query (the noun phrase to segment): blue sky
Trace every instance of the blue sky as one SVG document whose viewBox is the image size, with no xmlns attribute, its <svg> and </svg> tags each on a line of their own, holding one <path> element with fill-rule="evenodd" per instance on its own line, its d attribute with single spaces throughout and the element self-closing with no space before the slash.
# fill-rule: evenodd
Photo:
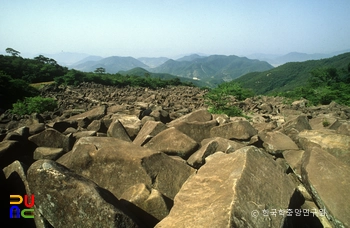
<svg viewBox="0 0 350 228">
<path fill-rule="evenodd" d="M 327 53 L 343 50 L 350 48 L 350 0 L 218 0 L 214 1 L 204 0 L 178 0 L 174 1 L 162 0 L 47 0 L 0 0 L 0 51 L 4 51 L 8 46 L 25 54 L 70 52 L 87 53 L 92 55 L 109 56 L 157 57 L 161 56 L 172 57 L 193 53 L 235 55 L 248 55 L 256 53 L 275 54 L 286 54 L 293 51 L 309 53 Z"/>
</svg>

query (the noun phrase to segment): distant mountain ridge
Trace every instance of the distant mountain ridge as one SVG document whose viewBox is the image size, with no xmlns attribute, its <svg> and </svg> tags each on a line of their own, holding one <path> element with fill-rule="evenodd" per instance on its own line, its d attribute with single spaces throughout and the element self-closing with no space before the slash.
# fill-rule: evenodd
<svg viewBox="0 0 350 228">
<path fill-rule="evenodd" d="M 319 60 L 325 58 L 330 58 L 334 56 L 349 52 L 350 52 L 350 48 L 346 50 L 329 53 L 317 53 L 311 54 L 296 52 L 291 52 L 284 55 L 276 55 L 264 54 L 260 53 L 249 55 L 246 57 L 253 59 L 258 59 L 262 61 L 265 61 L 276 67 L 284 64 L 290 62 L 302 62 L 310 60 Z"/>
<path fill-rule="evenodd" d="M 221 79 L 225 81 L 229 81 L 247 73 L 251 72 L 260 71 L 264 71 L 273 68 L 271 65 L 266 62 L 258 60 L 252 60 L 245 57 L 240 57 L 233 55 L 228 56 L 222 55 L 213 55 L 205 57 L 194 55 L 184 57 L 177 60 L 169 60 L 163 64 L 155 68 L 150 69 L 151 72 L 160 73 L 167 73 L 178 76 L 182 77 L 202 80 L 217 79 Z"/>
<path fill-rule="evenodd" d="M 105 68 L 106 72 L 109 73 L 117 73 L 120 71 L 124 71 L 132 69 L 136 67 L 148 68 L 148 66 L 140 61 L 132 57 L 111 56 L 97 61 L 89 61 L 78 64 L 72 66 L 74 69 L 86 72 L 92 72 L 96 70 L 96 68 L 102 67 Z"/>
</svg>

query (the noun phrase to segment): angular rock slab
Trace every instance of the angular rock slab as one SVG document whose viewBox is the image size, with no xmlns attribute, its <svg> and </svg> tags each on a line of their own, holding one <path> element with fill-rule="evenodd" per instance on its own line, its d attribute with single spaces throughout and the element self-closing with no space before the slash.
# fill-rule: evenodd
<svg viewBox="0 0 350 228">
<path fill-rule="evenodd" d="M 169 123 L 168 122 L 168 127 L 173 127 L 175 123 L 176 124 L 180 122 L 205 122 L 209 121 L 213 119 L 211 113 L 204 109 L 200 109 L 192 112 L 174 120 Z"/>
<path fill-rule="evenodd" d="M 263 132 L 259 133 L 259 137 L 263 142 L 263 147 L 264 147 L 266 151 L 272 154 L 279 154 L 286 150 L 298 150 L 299 148 L 288 136 L 280 132 L 276 131 L 272 132 Z"/>
<path fill-rule="evenodd" d="M 266 217 L 262 216 L 262 209 L 287 209 L 292 195 L 295 188 L 292 182 L 283 171 L 281 167 L 277 164 L 265 153 L 255 147 L 251 146 L 242 148 L 231 154 L 226 154 L 218 152 L 208 157 L 206 164 L 199 169 L 197 173 L 187 180 L 174 200 L 174 205 L 169 215 L 160 222 L 156 227 L 263 227 L 281 227 L 284 221 L 284 216 L 272 216 Z M 254 213 L 260 213 L 255 218 Z"/>
<path fill-rule="evenodd" d="M 213 127 L 210 131 L 211 138 L 212 137 L 220 137 L 228 139 L 249 140 L 252 136 L 257 134 L 259 132 L 247 121 L 238 121 L 236 122 L 232 122 L 220 125 L 220 126 Z"/>
<path fill-rule="evenodd" d="M 159 121 L 158 122 L 154 121 L 147 121 L 142 127 L 133 142 L 134 143 L 141 146 L 145 144 L 147 141 L 148 140 L 156 135 L 162 131 L 166 129 L 166 125 Z"/>
<path fill-rule="evenodd" d="M 83 113 L 72 116 L 66 120 L 72 120 L 76 121 L 84 119 L 88 119 L 90 124 L 93 120 L 97 120 L 100 119 L 106 115 L 107 107 L 108 106 L 102 105 L 90 110 Z"/>
<path fill-rule="evenodd" d="M 215 120 L 209 120 L 211 121 L 201 122 L 197 121 L 191 122 L 181 122 L 181 121 L 171 125 L 173 127 L 195 140 L 196 142 L 200 143 L 203 139 L 210 138 L 210 129 L 218 125 L 217 121 Z"/>
<path fill-rule="evenodd" d="M 126 130 L 122 124 L 119 120 L 115 120 L 117 121 L 112 122 L 109 127 L 107 131 L 107 136 L 121 139 L 125 141 L 131 142 L 130 136 L 129 135 Z"/>
<path fill-rule="evenodd" d="M 100 188 L 93 182 L 76 174 L 65 167 L 51 160 L 39 160 L 31 165 L 28 171 L 28 182 L 31 189 L 35 196 L 35 203 L 39 211 L 50 223 L 53 227 L 138 227 L 133 220 L 120 209 L 119 202 L 112 194 L 105 190 Z"/>
<path fill-rule="evenodd" d="M 323 149 L 339 159 L 340 160 L 350 166 L 350 136 L 347 135 L 337 134 L 327 130 L 320 131 L 316 130 L 307 130 L 309 131 L 304 131 L 299 133 L 299 140 L 302 147 L 304 147 L 305 142 L 312 142 L 318 144 Z"/>
<path fill-rule="evenodd" d="M 70 136 L 66 136 L 56 130 L 52 129 L 47 129 L 35 135 L 29 137 L 28 140 L 32 142 L 38 146 L 39 147 L 63 148 L 64 152 L 68 152 L 71 149 L 74 142 L 74 138 Z"/>
<path fill-rule="evenodd" d="M 108 137 L 86 137 L 78 140 L 71 152 L 66 154 L 57 160 L 59 163 L 92 180 L 102 187 L 110 191 L 118 198 L 127 190 L 136 184 L 143 183 L 148 187 L 157 189 L 164 195 L 172 199 L 180 189 L 182 185 L 193 172 L 194 174 L 194 169 L 179 161 L 177 161 L 162 153 L 127 142 L 120 139 Z"/>
<path fill-rule="evenodd" d="M 326 208 L 328 216 L 335 227 L 350 227 L 350 205 L 349 201 L 350 197 L 350 167 L 324 150 L 317 144 L 310 142 L 304 142 L 305 156 L 302 168 L 302 179 L 305 186 L 313 195 L 319 207 Z"/>
<path fill-rule="evenodd" d="M 190 137 L 173 127 L 171 127 L 161 132 L 154 137 L 147 143 L 143 146 L 154 150 L 155 150 L 163 152 L 170 155 L 177 155 L 185 159 L 186 159 L 197 149 L 198 145 L 198 143 Z"/>
</svg>

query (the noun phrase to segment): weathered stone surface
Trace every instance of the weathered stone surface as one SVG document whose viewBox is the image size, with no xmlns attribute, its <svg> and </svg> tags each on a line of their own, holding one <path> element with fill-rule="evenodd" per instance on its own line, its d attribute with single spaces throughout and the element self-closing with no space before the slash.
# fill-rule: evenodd
<svg viewBox="0 0 350 228">
<path fill-rule="evenodd" d="M 304 130 L 310 130 L 312 129 L 309 123 L 307 116 L 302 115 L 288 121 L 283 125 L 283 129 L 284 133 L 288 135 L 288 133 L 292 130 L 290 129 L 295 129 L 300 132 Z"/>
<path fill-rule="evenodd" d="M 202 122 L 196 121 L 190 122 L 178 121 L 174 124 L 171 124 L 171 126 L 176 128 L 178 130 L 195 140 L 196 142 L 200 143 L 202 140 L 210 137 L 210 129 L 218 125 L 217 121 L 215 120 L 209 120 L 211 121 Z"/>
<path fill-rule="evenodd" d="M 123 126 L 131 139 L 131 140 L 135 139 L 141 128 L 141 122 L 139 118 L 137 116 L 133 115 L 122 115 L 118 114 L 111 117 L 112 119 L 116 119 L 120 121 Z"/>
<path fill-rule="evenodd" d="M 32 164 L 28 171 L 28 181 L 30 188 L 35 195 L 35 203 L 39 211 L 50 223 L 53 227 L 138 227 L 134 221 L 127 215 L 123 212 L 119 201 L 109 192 L 100 188 L 93 182 L 73 172 L 61 165 L 51 160 L 40 160 Z"/>
<path fill-rule="evenodd" d="M 267 152 L 271 153 L 272 154 L 279 154 L 283 152 L 285 150 L 296 150 L 300 149 L 298 147 L 289 137 L 282 133 L 277 131 L 273 131 L 275 132 L 263 132 L 259 133 L 259 137 L 263 142 L 263 146 Z"/>
<path fill-rule="evenodd" d="M 170 122 L 171 120 L 168 112 L 167 112 L 163 110 L 155 110 L 153 111 L 149 114 L 151 118 L 152 116 L 156 121 L 160 121 L 165 124 Z"/>
<path fill-rule="evenodd" d="M 60 148 L 64 148 L 62 149 L 66 152 L 70 151 L 74 143 L 74 139 L 70 136 L 66 136 L 62 134 L 56 130 L 52 129 L 47 129 L 35 135 L 29 137 L 28 140 L 32 142 L 39 147 L 47 147 Z"/>
<path fill-rule="evenodd" d="M 28 126 L 29 128 L 29 134 L 32 135 L 39 133 L 44 130 L 45 130 L 45 124 L 43 123 L 36 123 Z"/>
<path fill-rule="evenodd" d="M 191 155 L 187 161 L 188 164 L 193 167 L 197 169 L 201 167 L 205 162 L 205 158 L 214 153 L 215 153 L 219 144 L 215 141 L 213 140 L 202 146 L 201 148 Z"/>
<path fill-rule="evenodd" d="M 137 183 L 143 183 L 150 187 L 152 182 L 151 179 L 141 165 L 142 158 L 149 156 L 156 152 L 152 150 L 138 146 L 120 139 L 108 137 L 85 137 L 78 140 L 71 151 L 60 158 L 57 162 L 94 181 L 100 186 L 109 190 L 118 198 L 120 197 L 122 193 L 130 187 Z"/>
<path fill-rule="evenodd" d="M 104 105 L 100 105 L 102 106 L 99 106 L 86 112 L 72 116 L 71 117 L 67 119 L 67 121 L 76 120 L 76 121 L 78 120 L 85 119 L 85 118 L 89 120 L 89 124 L 90 123 L 94 120 L 96 120 L 100 119 L 106 115 L 106 108 L 108 108 Z"/>
<path fill-rule="evenodd" d="M 122 124 L 119 120 L 115 120 L 117 121 L 112 122 L 108 129 L 107 134 L 107 136 L 116 138 L 121 139 L 125 141 L 131 142 L 130 136 L 128 134 L 126 130 Z"/>
<path fill-rule="evenodd" d="M 73 137 L 76 139 L 82 138 L 83 137 L 96 136 L 97 134 L 97 132 L 95 131 L 80 131 L 73 133 Z"/>
<path fill-rule="evenodd" d="M 170 155 L 177 155 L 181 157 L 186 159 L 197 149 L 198 145 L 196 141 L 195 141 L 191 138 L 173 127 L 170 128 L 165 130 L 161 132 L 154 137 L 148 142 L 144 145 L 144 147 L 163 152 Z"/>
<path fill-rule="evenodd" d="M 337 134 L 333 132 L 329 131 L 310 130 L 308 131 L 304 131 L 299 134 L 299 139 L 302 147 L 306 146 L 302 143 L 308 142 L 307 141 L 315 143 L 319 145 L 320 145 L 320 147 L 339 159 L 343 162 L 350 166 L 350 136 L 347 135 Z"/>
<path fill-rule="evenodd" d="M 141 146 L 143 145 L 150 139 L 162 131 L 166 129 L 166 125 L 163 123 L 159 121 L 147 121 L 142 127 L 138 134 L 134 140 L 133 143 L 134 143 Z"/>
<path fill-rule="evenodd" d="M 341 134 L 350 136 L 350 122 L 343 122 L 345 123 L 341 123 L 341 125 L 337 128 L 336 132 L 337 134 Z"/>
<path fill-rule="evenodd" d="M 192 112 L 174 120 L 168 124 L 168 127 L 171 127 L 180 122 L 196 122 L 194 121 L 201 122 L 206 122 L 212 120 L 212 115 L 208 111 L 204 109 L 200 109 Z"/>
<path fill-rule="evenodd" d="M 141 218 L 144 224 L 148 224 L 153 227 L 162 219 L 169 214 L 170 208 L 172 204 L 169 199 L 166 199 L 158 190 L 154 189 L 150 189 L 145 185 L 140 183 L 133 186 L 128 189 L 121 197 L 121 199 L 124 199 L 140 208 L 148 213 L 149 215 L 145 215 Z M 137 212 L 137 208 L 134 208 L 129 206 L 128 209 L 136 214 L 141 214 Z"/>
<path fill-rule="evenodd" d="M 285 150 L 283 153 L 283 155 L 290 167 L 296 175 L 300 178 L 301 178 L 301 168 L 304 154 L 304 150 Z"/>
<path fill-rule="evenodd" d="M 78 125 L 77 121 L 76 121 L 70 120 L 72 121 L 59 121 L 52 123 L 51 127 L 50 125 L 50 123 L 48 126 L 53 128 L 54 129 L 62 133 L 68 128 L 72 127 L 73 128 L 77 128 L 78 126 Z"/>
<path fill-rule="evenodd" d="M 152 180 L 152 187 L 158 190 L 165 196 L 173 200 L 185 181 L 196 171 L 194 169 L 182 162 L 169 157 L 163 153 L 157 153 L 150 156 L 143 158 L 142 163 L 143 167 L 151 178 Z"/>
<path fill-rule="evenodd" d="M 313 130 L 321 130 L 326 128 L 330 126 L 338 120 L 332 116 L 328 114 L 325 115 L 321 115 L 316 117 L 309 120 L 310 125 Z"/>
<path fill-rule="evenodd" d="M 219 137 L 212 137 L 214 138 L 210 138 L 204 139 L 201 143 L 201 145 L 204 145 L 211 141 L 215 141 L 218 142 L 218 146 L 216 150 L 217 151 L 221 151 L 227 153 L 231 153 L 238 149 L 247 146 L 242 143 L 227 139 Z"/>
<path fill-rule="evenodd" d="M 305 139 L 300 139 L 304 141 L 303 144 L 305 151 L 305 156 L 302 168 L 302 180 L 308 191 L 312 193 L 313 197 L 320 208 L 326 208 L 328 216 L 335 227 L 346 227 L 350 226 L 350 219 L 349 215 L 350 211 L 350 205 L 348 200 L 350 196 L 350 170 L 349 166 L 339 160 L 323 149 L 318 145 Z"/>
<path fill-rule="evenodd" d="M 183 183 L 195 170 L 185 164 L 175 160 L 162 153 L 127 142 L 119 139 L 108 137 L 86 137 L 78 140 L 71 151 L 60 158 L 56 161 L 84 176 L 89 178 L 95 182 L 100 186 L 110 191 L 118 198 L 129 188 L 135 184 L 142 183 L 151 188 L 152 187 L 158 190 L 164 195 L 172 199 L 181 187 Z"/>
<path fill-rule="evenodd" d="M 88 125 L 87 130 L 92 131 L 94 131 L 103 133 L 107 133 L 107 128 L 102 120 L 94 120 Z"/>
<path fill-rule="evenodd" d="M 284 221 L 284 216 L 268 216 L 268 220 L 261 214 L 263 209 L 269 210 L 279 208 L 287 209 L 292 195 L 295 188 L 291 181 L 282 170 L 280 166 L 273 161 L 268 155 L 257 148 L 253 147 L 245 147 L 231 154 L 216 153 L 208 157 L 206 164 L 199 169 L 197 174 L 187 180 L 175 198 L 173 207 L 168 216 L 158 223 L 156 227 L 264 227 L 281 227 Z M 260 214 L 256 217 L 251 214 L 256 212 Z"/>
<path fill-rule="evenodd" d="M 64 154 L 64 150 L 61 148 L 42 147 L 37 147 L 34 152 L 34 154 L 33 156 L 34 160 L 44 159 L 55 160 L 57 159 Z"/>
<path fill-rule="evenodd" d="M 214 127 L 210 130 L 211 137 L 220 137 L 228 139 L 249 140 L 252 136 L 257 134 L 257 130 L 256 129 L 252 127 L 250 123 L 246 121 L 239 121 L 237 122 L 233 122 Z"/>
</svg>

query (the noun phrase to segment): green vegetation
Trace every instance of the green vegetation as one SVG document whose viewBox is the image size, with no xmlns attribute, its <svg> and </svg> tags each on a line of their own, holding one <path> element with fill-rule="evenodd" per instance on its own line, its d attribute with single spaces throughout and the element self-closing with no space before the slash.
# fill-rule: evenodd
<svg viewBox="0 0 350 228">
<path fill-rule="evenodd" d="M 262 94 L 266 95 L 271 94 L 275 94 L 280 92 L 284 92 L 293 90 L 298 87 L 302 87 L 307 84 L 309 79 L 313 75 L 309 73 L 315 70 L 313 69 L 328 68 L 335 68 L 341 75 L 347 72 L 348 65 L 350 62 L 350 53 L 346 53 L 330 58 L 318 60 L 313 60 L 302 62 L 290 62 L 270 70 L 262 72 L 256 72 L 247 74 L 239 78 L 234 80 L 235 81 L 241 84 L 243 88 L 249 88 L 253 90 L 257 94 Z"/>
<path fill-rule="evenodd" d="M 57 109 L 57 101 L 52 98 L 45 98 L 37 96 L 38 97 L 27 97 L 22 101 L 18 101 L 15 103 L 13 105 L 12 113 L 16 114 L 21 115 L 36 113 L 42 113 L 46 111 L 53 111 L 56 107 Z"/>
<path fill-rule="evenodd" d="M 26 81 L 19 79 L 13 79 L 12 77 L 1 71 L 0 72 L 0 108 L 5 110 L 11 108 L 13 103 L 17 101 L 26 97 L 34 96 L 38 94 L 38 91 L 34 88 L 29 85 Z"/>
<path fill-rule="evenodd" d="M 220 84 L 217 88 L 210 90 L 205 96 L 206 103 L 209 105 L 209 111 L 212 113 L 221 114 L 225 114 L 229 116 L 244 116 L 242 110 L 232 104 L 234 98 L 238 100 L 243 100 L 254 95 L 252 91 L 247 89 L 243 89 L 238 83 L 232 81 L 230 82 Z"/>
<path fill-rule="evenodd" d="M 327 127 L 331 124 L 329 122 L 326 118 L 322 120 L 324 121 L 322 122 L 323 126 L 323 127 Z"/>
<path fill-rule="evenodd" d="M 29 83 L 52 81 L 56 77 L 61 76 L 67 73 L 68 69 L 57 64 L 55 60 L 46 57 L 41 55 L 32 59 L 21 58 L 17 52 L 10 51 L 11 56 L 0 55 L 0 68 L 3 73 L 9 76 L 14 79 L 20 79 L 24 80 Z"/>
<path fill-rule="evenodd" d="M 309 105 L 324 105 L 328 104 L 333 101 L 345 105 L 350 105 L 350 63 L 348 66 L 347 72 L 342 71 L 340 72 L 335 68 L 321 68 L 315 69 L 310 73 L 311 75 L 307 82 L 304 86 L 296 88 L 294 90 L 287 92 L 277 93 L 274 95 L 283 96 L 289 98 L 293 100 L 297 100 L 303 98 L 307 99 L 309 101 Z"/>
</svg>

